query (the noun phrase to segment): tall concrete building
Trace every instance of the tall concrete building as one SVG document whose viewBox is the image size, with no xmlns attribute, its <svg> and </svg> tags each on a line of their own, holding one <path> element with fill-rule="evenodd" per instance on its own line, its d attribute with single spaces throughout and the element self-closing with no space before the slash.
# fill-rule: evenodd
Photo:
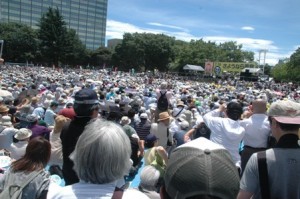
<svg viewBox="0 0 300 199">
<path fill-rule="evenodd" d="M 38 22 L 41 17 L 43 13 L 47 12 L 48 8 L 51 7 L 58 8 L 69 28 L 76 30 L 76 31 L 80 38 L 87 48 L 92 49 L 96 49 L 101 46 L 105 46 L 106 18 L 107 20 L 107 6 L 108 0 L 0 0 L 0 22 L 17 22 L 24 23 L 36 29 Z"/>
</svg>

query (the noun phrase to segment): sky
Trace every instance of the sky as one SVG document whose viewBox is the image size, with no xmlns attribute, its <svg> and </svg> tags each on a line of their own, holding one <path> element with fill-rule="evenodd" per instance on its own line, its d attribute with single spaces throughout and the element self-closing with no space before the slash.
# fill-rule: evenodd
<svg viewBox="0 0 300 199">
<path fill-rule="evenodd" d="M 124 33 L 162 33 L 169 36 L 172 36 L 179 40 L 189 41 L 192 39 L 197 40 L 202 39 L 206 41 L 213 41 L 219 43 L 223 43 L 227 41 L 235 41 L 239 44 L 243 44 L 243 49 L 255 52 L 255 61 L 259 62 L 259 51 L 263 50 L 267 50 L 266 57 L 266 64 L 275 65 L 279 59 L 288 58 L 300 45 L 300 0 L 108 0 L 108 11 L 106 33 L 106 40 L 116 38 L 122 39 Z M 263 63 L 263 54 L 261 54 L 261 59 L 260 63 Z"/>
</svg>

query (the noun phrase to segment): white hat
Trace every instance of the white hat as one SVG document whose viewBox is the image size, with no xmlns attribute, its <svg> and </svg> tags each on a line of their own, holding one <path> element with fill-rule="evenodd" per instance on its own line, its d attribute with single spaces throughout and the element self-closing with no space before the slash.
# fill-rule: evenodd
<svg viewBox="0 0 300 199">
<path fill-rule="evenodd" d="M 141 113 L 140 118 L 143 119 L 147 119 L 148 117 L 147 113 Z"/>
<path fill-rule="evenodd" d="M 182 121 L 178 124 L 180 125 L 182 129 L 187 129 L 189 127 L 189 123 L 185 120 Z"/>
<path fill-rule="evenodd" d="M 130 124 L 131 122 L 131 118 L 130 120 L 127 116 L 123 116 L 120 121 L 120 124 L 123 125 Z"/>
<path fill-rule="evenodd" d="M 11 117 L 9 116 L 3 116 L 1 119 L 1 125 L 8 127 L 11 127 L 12 126 Z"/>
<path fill-rule="evenodd" d="M 17 140 L 23 140 L 28 138 L 32 135 L 32 131 L 28 129 L 24 128 L 20 128 L 22 129 L 19 129 L 18 133 L 14 136 Z"/>
</svg>

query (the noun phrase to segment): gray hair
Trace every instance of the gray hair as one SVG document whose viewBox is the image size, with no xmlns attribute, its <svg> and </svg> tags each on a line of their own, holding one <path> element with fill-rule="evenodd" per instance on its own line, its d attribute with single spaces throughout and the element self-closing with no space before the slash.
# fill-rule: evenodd
<svg viewBox="0 0 300 199">
<path fill-rule="evenodd" d="M 80 180 L 91 183 L 100 184 L 109 183 L 120 179 L 129 172 L 131 165 L 130 159 L 131 151 L 131 147 L 129 138 L 120 126 L 112 122 L 97 119 L 86 126 L 83 133 L 79 138 L 74 151 L 70 158 L 74 161 L 74 168 Z"/>
<path fill-rule="evenodd" d="M 159 180 L 160 176 L 160 171 L 158 170 L 154 167 L 150 165 L 146 166 L 145 166 L 141 172 L 140 177 L 141 181 L 139 186 L 147 190 L 156 190 L 156 186 Z"/>
</svg>

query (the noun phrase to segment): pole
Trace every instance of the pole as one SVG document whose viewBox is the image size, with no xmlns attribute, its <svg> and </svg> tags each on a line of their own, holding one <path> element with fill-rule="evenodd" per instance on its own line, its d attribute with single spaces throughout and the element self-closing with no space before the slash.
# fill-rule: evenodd
<svg viewBox="0 0 300 199">
<path fill-rule="evenodd" d="M 267 50 L 266 49 L 262 52 L 264 52 L 264 56 L 263 69 L 263 76 L 265 73 L 265 68 L 266 56 Z"/>
</svg>

